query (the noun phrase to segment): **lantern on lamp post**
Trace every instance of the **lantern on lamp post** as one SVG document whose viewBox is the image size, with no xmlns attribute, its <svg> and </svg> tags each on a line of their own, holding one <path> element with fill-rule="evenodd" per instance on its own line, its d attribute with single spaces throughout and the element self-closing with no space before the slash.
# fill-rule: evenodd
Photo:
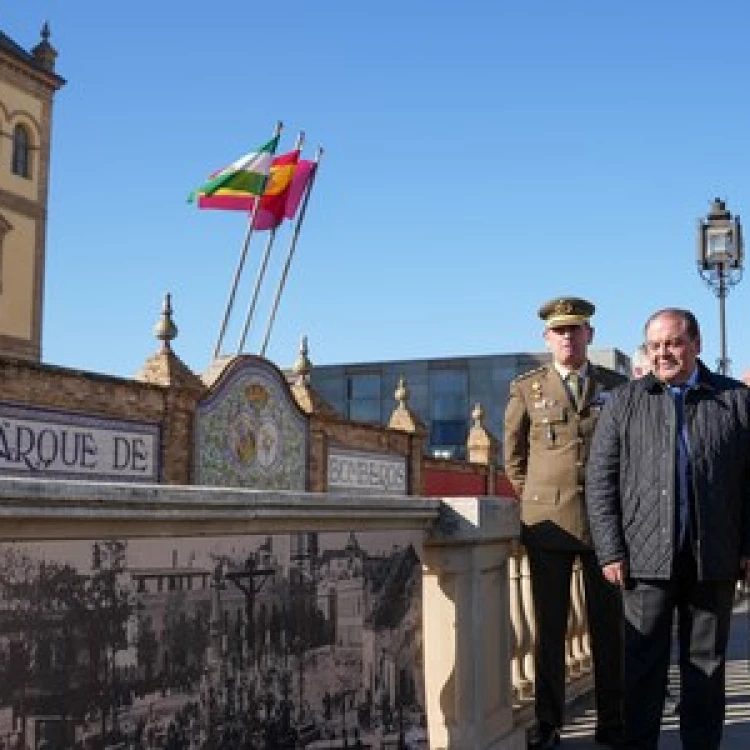
<svg viewBox="0 0 750 750">
<path fill-rule="evenodd" d="M 699 220 L 697 240 L 697 267 L 700 276 L 715 293 L 719 300 L 720 324 L 720 354 L 717 370 L 724 375 L 728 375 L 730 361 L 727 354 L 725 307 L 725 300 L 731 287 L 737 284 L 741 279 L 743 270 L 744 248 L 739 216 L 733 217 L 722 200 L 716 198 L 713 202 L 707 218 Z"/>
</svg>

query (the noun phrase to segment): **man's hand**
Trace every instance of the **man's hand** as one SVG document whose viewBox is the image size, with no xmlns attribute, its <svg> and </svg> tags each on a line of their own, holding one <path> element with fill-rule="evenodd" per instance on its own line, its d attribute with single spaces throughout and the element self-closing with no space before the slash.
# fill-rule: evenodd
<svg viewBox="0 0 750 750">
<path fill-rule="evenodd" d="M 603 566 L 602 571 L 605 579 L 610 583 L 621 588 L 624 586 L 628 571 L 626 562 L 623 560 L 619 560 L 607 564 Z"/>
</svg>

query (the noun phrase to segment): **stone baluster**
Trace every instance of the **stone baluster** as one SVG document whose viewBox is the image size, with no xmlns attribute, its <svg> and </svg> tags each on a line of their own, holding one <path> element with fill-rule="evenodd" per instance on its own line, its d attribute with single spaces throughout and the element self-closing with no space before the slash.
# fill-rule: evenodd
<svg viewBox="0 0 750 750">
<path fill-rule="evenodd" d="M 589 672 L 592 670 L 591 645 L 591 639 L 588 624 L 588 618 L 583 579 L 583 572 L 580 568 L 577 576 L 578 580 L 579 600 L 581 611 L 581 620 L 582 624 L 580 640 L 582 667 L 585 672 Z"/>
<path fill-rule="evenodd" d="M 570 584 L 570 603 L 566 633 L 565 650 L 566 680 L 568 683 L 576 679 L 580 674 L 579 663 L 577 656 L 576 641 L 578 637 L 579 628 L 578 615 L 580 608 L 576 606 L 578 561 L 574 563 Z"/>
<path fill-rule="evenodd" d="M 571 582 L 571 609 L 573 626 L 571 636 L 571 656 L 575 666 L 576 673 L 581 674 L 588 671 L 588 667 L 584 645 L 584 638 L 587 628 L 587 623 L 585 612 L 583 577 L 583 573 L 580 562 L 576 562 Z"/>
<path fill-rule="evenodd" d="M 526 675 L 526 655 L 530 652 L 531 640 L 528 618 L 524 611 L 521 572 L 522 561 L 524 556 L 523 550 L 520 544 L 514 544 L 509 560 L 510 612 L 513 635 L 511 659 L 511 673 L 514 696 L 516 702 L 525 702 L 533 695 L 533 683 Z"/>
<path fill-rule="evenodd" d="M 524 664 L 524 674 L 533 683 L 535 679 L 534 658 L 534 646 L 536 639 L 536 626 L 532 593 L 530 568 L 528 556 L 521 547 L 522 552 L 520 562 L 521 600 L 525 623 L 525 631 L 528 635 L 528 639 L 525 643 Z"/>
</svg>

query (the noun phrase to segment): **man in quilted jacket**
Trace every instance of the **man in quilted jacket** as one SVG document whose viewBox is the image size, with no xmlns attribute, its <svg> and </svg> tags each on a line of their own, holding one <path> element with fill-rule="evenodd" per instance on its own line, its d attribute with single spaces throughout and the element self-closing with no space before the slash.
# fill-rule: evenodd
<svg viewBox="0 0 750 750">
<path fill-rule="evenodd" d="M 653 371 L 616 391 L 602 410 L 593 438 L 587 469 L 586 500 L 595 550 L 605 578 L 622 589 L 625 623 L 624 646 L 624 708 L 626 748 L 657 749 L 669 662 L 673 616 L 677 613 L 681 680 L 680 732 L 683 748 L 710 750 L 720 748 L 725 708 L 725 656 L 736 580 L 750 571 L 750 390 L 741 382 L 710 372 L 699 359 L 701 340 L 697 319 L 688 311 L 669 307 L 653 314 L 645 325 L 645 343 Z"/>
</svg>

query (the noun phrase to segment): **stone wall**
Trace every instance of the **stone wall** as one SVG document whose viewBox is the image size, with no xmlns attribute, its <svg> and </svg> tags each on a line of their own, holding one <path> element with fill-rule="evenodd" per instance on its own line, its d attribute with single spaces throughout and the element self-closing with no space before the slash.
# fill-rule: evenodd
<svg viewBox="0 0 750 750">
<path fill-rule="evenodd" d="M 197 403 L 211 391 L 170 349 L 165 349 L 149 358 L 135 380 L 0 356 L 0 401 L 23 407 L 50 409 L 72 414 L 156 424 L 160 427 L 161 451 L 159 458 L 162 484 L 189 484 L 193 482 L 194 421 Z M 310 437 L 307 484 L 309 491 L 324 492 L 328 489 L 327 464 L 329 447 L 336 447 L 405 458 L 407 465 L 407 494 L 424 495 L 423 462 L 424 434 L 418 427 L 410 429 L 408 422 L 393 428 L 344 420 L 325 408 L 313 393 L 307 413 L 310 426 Z M 291 391 L 298 402 L 307 403 L 302 396 L 311 397 L 310 392 L 302 393 L 298 390 Z"/>
<path fill-rule="evenodd" d="M 75 414 L 158 424 L 161 429 L 161 481 L 170 484 L 187 484 L 191 482 L 192 451 L 192 420 L 199 393 L 195 390 L 179 386 L 165 386 L 16 359 L 0 357 L 0 400 L 13 405 L 52 409 Z"/>
</svg>

